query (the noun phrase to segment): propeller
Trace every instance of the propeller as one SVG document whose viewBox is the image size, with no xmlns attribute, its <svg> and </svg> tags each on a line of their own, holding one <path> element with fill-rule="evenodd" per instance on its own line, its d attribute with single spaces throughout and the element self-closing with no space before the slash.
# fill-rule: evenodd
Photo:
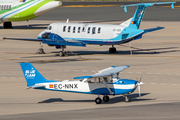
<svg viewBox="0 0 180 120">
<path fill-rule="evenodd" d="M 140 86 L 144 83 L 142 82 L 141 81 L 142 75 L 140 79 L 137 83 L 139 93 L 139 97 L 141 97 L 141 91 Z M 137 79 L 137 78 L 136 77 L 136 79 Z"/>
</svg>

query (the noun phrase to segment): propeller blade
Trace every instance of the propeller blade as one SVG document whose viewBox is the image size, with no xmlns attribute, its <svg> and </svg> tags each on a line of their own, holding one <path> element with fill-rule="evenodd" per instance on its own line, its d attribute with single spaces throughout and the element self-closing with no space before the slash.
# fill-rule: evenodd
<svg viewBox="0 0 180 120">
<path fill-rule="evenodd" d="M 138 85 L 139 95 L 140 98 L 141 96 L 140 85 Z"/>
</svg>

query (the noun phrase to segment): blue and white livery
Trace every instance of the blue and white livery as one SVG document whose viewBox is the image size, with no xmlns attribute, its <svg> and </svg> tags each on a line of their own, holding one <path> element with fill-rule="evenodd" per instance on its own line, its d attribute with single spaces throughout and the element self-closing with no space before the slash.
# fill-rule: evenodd
<svg viewBox="0 0 180 120">
<path fill-rule="evenodd" d="M 98 96 L 95 100 L 96 104 L 100 104 L 102 101 L 100 97 L 99 96 L 103 94 L 103 99 L 104 103 L 109 101 L 109 96 L 107 95 L 122 95 L 125 97 L 125 101 L 128 102 L 129 100 L 127 96 L 129 94 L 134 92 L 137 87 L 138 85 L 139 87 L 139 97 L 140 95 L 140 87 L 143 83 L 140 81 L 133 80 L 127 79 L 121 79 L 119 76 L 119 72 L 120 72 L 129 67 L 130 66 L 112 66 L 108 68 L 104 69 L 100 71 L 96 74 L 87 76 L 76 77 L 73 79 L 79 79 L 81 80 L 68 81 L 70 80 L 65 80 L 61 82 L 52 80 L 48 80 L 43 77 L 31 64 L 32 63 L 20 63 L 25 79 L 26 79 L 28 88 L 57 91 L 67 92 L 71 92 L 89 94 L 94 94 L 98 95 Z"/>
<path fill-rule="evenodd" d="M 33 41 L 37 41 L 41 42 L 50 46 L 54 46 L 57 48 L 62 48 L 62 51 L 60 51 L 59 55 L 64 57 L 65 53 L 65 50 L 66 46 L 80 46 L 85 47 L 87 43 L 88 44 L 101 45 L 112 45 L 111 49 L 110 47 L 109 49 L 109 53 L 116 53 L 116 48 L 113 46 L 116 45 L 123 44 L 129 42 L 133 40 L 141 39 L 141 38 L 144 33 L 151 32 L 157 30 L 162 29 L 162 27 L 159 27 L 151 29 L 147 29 L 145 30 L 139 29 L 146 7 L 149 7 L 158 4 L 171 4 L 173 10 L 174 8 L 174 3 L 176 2 L 159 2 L 155 3 L 143 3 L 128 5 L 126 5 L 120 6 L 124 8 L 125 12 L 127 12 L 127 7 L 133 6 L 137 6 L 135 13 L 132 18 L 131 18 L 119 25 L 103 24 L 98 24 L 78 23 L 70 23 L 69 24 L 68 19 L 66 23 L 62 23 L 58 22 L 59 23 L 53 23 L 48 26 L 46 30 L 43 31 L 39 34 L 37 39 L 12 38 L 3 38 L 6 39 L 22 40 Z M 39 51 L 44 51 L 41 47 Z"/>
</svg>

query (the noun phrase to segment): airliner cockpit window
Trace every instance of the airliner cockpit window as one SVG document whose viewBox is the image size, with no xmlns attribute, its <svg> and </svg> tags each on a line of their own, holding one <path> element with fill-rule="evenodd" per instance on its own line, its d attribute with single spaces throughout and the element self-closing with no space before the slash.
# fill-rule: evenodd
<svg viewBox="0 0 180 120">
<path fill-rule="evenodd" d="M 52 28 L 52 26 L 48 26 L 47 29 L 47 30 L 51 30 Z"/>
</svg>

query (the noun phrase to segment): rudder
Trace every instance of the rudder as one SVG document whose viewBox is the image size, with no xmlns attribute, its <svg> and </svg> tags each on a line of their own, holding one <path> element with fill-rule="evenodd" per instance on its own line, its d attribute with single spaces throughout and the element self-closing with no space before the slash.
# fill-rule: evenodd
<svg viewBox="0 0 180 120">
<path fill-rule="evenodd" d="M 27 83 L 27 86 L 30 87 L 38 83 L 42 83 L 46 82 L 46 79 L 33 67 L 31 63 L 27 62 L 28 63 L 20 63 L 20 65 L 22 69 L 23 73 Z"/>
</svg>

